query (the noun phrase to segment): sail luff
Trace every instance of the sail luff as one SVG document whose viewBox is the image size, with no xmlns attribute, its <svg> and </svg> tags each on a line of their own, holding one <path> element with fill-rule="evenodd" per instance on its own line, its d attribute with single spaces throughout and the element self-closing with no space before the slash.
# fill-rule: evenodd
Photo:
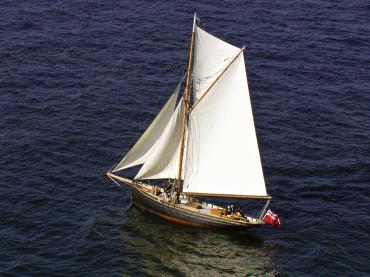
<svg viewBox="0 0 370 277">
<path fill-rule="evenodd" d="M 182 187 L 181 183 L 182 179 L 183 163 L 184 148 L 185 142 L 185 137 L 187 122 L 187 115 L 189 107 L 190 90 L 190 86 L 192 78 L 191 74 L 192 70 L 193 58 L 193 53 L 195 36 L 196 20 L 196 13 L 194 13 L 193 25 L 189 55 L 189 58 L 187 74 L 187 80 L 184 98 L 183 99 L 184 102 L 182 116 L 182 127 L 181 134 L 180 149 L 179 162 L 177 182 L 176 187 L 177 185 L 177 199 L 181 191 L 182 191 Z"/>
</svg>

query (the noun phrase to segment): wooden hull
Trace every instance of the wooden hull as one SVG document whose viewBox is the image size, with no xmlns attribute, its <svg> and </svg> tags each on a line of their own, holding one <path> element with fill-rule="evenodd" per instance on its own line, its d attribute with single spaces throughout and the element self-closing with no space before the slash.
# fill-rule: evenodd
<svg viewBox="0 0 370 277">
<path fill-rule="evenodd" d="M 168 220 L 176 223 L 188 225 L 197 227 L 210 228 L 232 229 L 241 230 L 252 227 L 258 227 L 264 224 L 260 222 L 239 222 L 236 220 L 232 220 L 225 217 L 219 217 L 202 214 L 196 211 L 191 211 L 182 207 L 179 205 L 175 205 L 158 200 L 156 197 L 140 188 L 138 185 L 132 185 L 132 200 L 134 205 L 141 209 Z"/>
</svg>

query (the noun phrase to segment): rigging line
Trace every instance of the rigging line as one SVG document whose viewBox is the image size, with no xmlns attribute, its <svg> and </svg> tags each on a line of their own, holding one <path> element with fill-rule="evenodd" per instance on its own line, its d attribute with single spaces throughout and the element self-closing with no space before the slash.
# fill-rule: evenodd
<svg viewBox="0 0 370 277">
<path fill-rule="evenodd" d="M 190 93 L 191 88 L 190 88 L 192 81 L 192 77 L 193 55 L 195 39 L 196 17 L 196 13 L 194 13 L 193 28 L 191 38 L 191 42 L 189 52 L 188 69 L 188 73 L 186 85 L 184 94 L 183 103 L 184 105 L 182 113 L 182 122 L 180 146 L 180 152 L 177 183 L 177 194 L 176 199 L 178 200 L 180 194 L 182 190 L 181 178 L 183 166 L 183 158 L 185 142 L 185 136 L 187 124 L 187 116 L 188 112 L 187 111 L 189 107 Z"/>
<path fill-rule="evenodd" d="M 137 129 L 137 131 L 132 133 L 128 138 L 129 141 L 134 141 L 130 144 L 128 144 L 123 152 L 124 153 L 119 156 L 119 160 L 120 162 L 131 147 L 137 142 L 133 139 L 139 135 L 137 134 L 143 133 L 145 127 L 147 127 L 147 124 L 143 124 L 141 127 Z M 184 59 L 183 58 L 180 54 L 179 56 L 176 63 L 171 67 L 176 69 L 176 71 L 181 71 L 181 76 L 184 76 L 181 80 L 180 85 L 186 76 L 184 73 L 186 67 L 186 63 L 180 61 Z M 167 83 L 164 86 L 163 90 L 167 90 L 169 88 L 172 78 L 168 78 L 165 82 Z M 150 113 L 148 113 L 142 121 L 143 122 L 147 122 L 148 118 L 150 117 Z M 181 19 L 177 20 L 180 21 L 180 20 Z"/>
<path fill-rule="evenodd" d="M 266 211 L 270 203 L 271 199 L 268 199 L 268 200 L 261 211 L 260 212 L 257 217 L 258 219 L 263 220 L 263 218 L 266 213 Z"/>
<path fill-rule="evenodd" d="M 130 149 L 135 145 L 138 140 L 134 140 L 133 144 L 132 142 L 128 147 L 127 146 L 123 154 L 121 154 L 119 159 L 118 162 L 115 163 L 109 171 L 112 171 L 116 165 L 120 164 L 119 163 L 125 156 L 128 152 L 128 149 Z M 139 133 L 143 133 L 149 126 L 147 124 L 143 124 L 143 127 L 140 128 L 135 132 L 131 135 L 130 140 L 133 140 L 133 138 L 138 136 Z M 181 88 L 182 82 L 183 82 L 187 75 L 187 71 L 183 76 L 179 83 L 175 89 L 174 91 Z M 147 121 L 147 120 L 149 116 L 149 112 L 146 117 L 143 121 Z"/>
<path fill-rule="evenodd" d="M 140 171 L 148 160 L 152 159 L 151 158 L 155 153 L 159 146 L 158 142 L 161 138 L 164 132 L 162 134 L 154 144 L 148 153 L 148 156 L 146 160 L 142 165 L 142 166 L 139 171 L 140 173 Z M 157 174 L 163 171 L 164 168 L 162 168 L 158 173 L 158 168 L 156 173 L 151 173 L 149 172 L 153 172 L 153 166 L 151 169 L 144 174 L 143 179 L 146 175 L 146 178 L 150 177 L 150 175 Z M 172 118 L 172 115 L 171 117 L 169 121 L 166 126 L 165 131 L 167 128 L 167 126 L 173 127 L 171 126 L 176 125 L 176 122 L 172 122 L 171 124 L 173 125 L 169 125 Z M 175 107 L 175 111 L 174 109 L 173 115 L 182 100 L 182 98 L 181 97 L 179 102 Z M 169 163 L 171 162 L 170 160 Z M 149 180 L 148 178 L 147 180 Z"/>
<path fill-rule="evenodd" d="M 183 76 L 179 85 L 175 88 L 178 89 L 181 91 L 181 86 L 183 81 L 187 75 L 187 71 L 186 73 L 185 71 L 186 67 L 185 69 L 186 64 L 179 61 L 183 60 L 183 56 L 179 55 L 177 63 L 173 66 L 178 69 L 182 64 L 182 70 L 180 70 L 182 76 Z M 144 129 L 147 125 L 148 124 L 143 124 L 142 127 L 137 129 L 136 132 L 133 132 L 129 139 L 129 140 L 133 141 L 133 138 L 138 136 L 139 133 L 143 133 Z M 132 148 L 135 143 L 136 143 L 134 140 L 134 142 L 126 146 L 126 148 L 124 152 L 120 157 L 119 161 L 120 161 L 124 158 L 128 151 L 128 149 Z M 173 78 L 169 79 L 171 78 L 167 79 L 167 83 L 165 86 L 166 90 L 169 87 L 170 81 Z M 144 122 L 146 122 L 147 120 L 150 116 L 149 112 L 145 117 Z M 117 162 L 112 168 L 110 171 L 118 164 Z"/>
<path fill-rule="evenodd" d="M 121 188 L 121 185 L 114 179 L 112 177 L 108 175 L 108 176 L 117 186 Z"/>
<path fill-rule="evenodd" d="M 213 77 L 221 72 L 222 72 L 223 68 L 222 68 L 217 71 L 213 73 L 211 73 L 208 75 L 202 78 L 200 78 L 196 76 L 193 73 L 193 78 L 195 78 L 202 84 L 202 81 L 203 83 L 204 84 L 203 80 L 204 81 L 208 79 L 213 78 Z M 224 62 L 230 59 L 231 58 L 226 58 L 224 61 Z"/>
<path fill-rule="evenodd" d="M 119 157 L 118 162 L 115 163 L 117 164 L 114 164 L 110 170 L 110 171 L 114 169 L 115 166 L 124 158 L 127 153 L 135 144 L 137 140 L 134 140 L 135 136 L 137 138 L 139 134 L 144 132 L 146 126 L 147 128 L 147 124 L 144 124 L 134 132 L 128 138 L 129 141 L 134 141 L 130 144 L 128 144 L 123 152 Z M 186 63 L 180 61 L 184 59 L 180 54 L 177 60 L 177 62 L 172 66 L 177 69 L 176 70 L 180 69 L 181 74 L 183 77 L 181 80 L 180 85 L 181 87 L 182 82 L 187 75 L 186 68 Z M 168 78 L 164 87 L 164 90 L 167 90 L 170 84 L 171 79 L 173 78 Z M 144 119 L 143 122 L 147 122 L 149 117 L 150 117 L 150 113 L 147 113 L 147 114 Z M 176 22 L 177 23 L 181 21 L 186 17 L 184 15 L 183 17 L 178 19 Z M 185 55 L 185 59 L 186 61 L 186 53 Z M 191 42 L 187 43 L 185 44 L 191 44 L 189 43 Z M 164 0 L 163 3 L 165 2 Z M 185 71 L 185 76 L 184 74 Z"/>
<path fill-rule="evenodd" d="M 245 46 L 242 47 L 240 51 L 232 60 L 224 69 L 211 85 L 208 88 L 202 95 L 193 105 L 188 111 L 188 114 L 199 104 L 210 91 L 227 70 L 234 62 L 245 49 Z"/>
<path fill-rule="evenodd" d="M 115 162 L 111 168 L 110 168 L 108 172 L 112 172 L 112 171 L 116 166 L 119 162 Z"/>
<path fill-rule="evenodd" d="M 199 161 L 199 156 L 194 153 L 199 153 L 200 145 L 200 134 L 199 130 L 200 130 L 199 120 L 195 120 L 194 118 L 190 117 L 189 118 L 189 125 L 187 135 L 187 140 L 186 144 L 187 148 L 186 155 L 186 161 L 184 169 L 184 181 L 186 177 L 187 182 L 185 183 L 189 184 L 192 183 L 198 171 Z M 192 142 L 191 147 L 190 146 L 190 142 L 189 144 L 190 138 Z M 196 166 L 196 170 L 194 170 L 190 171 L 190 170 L 195 168 Z M 194 127 L 197 126 L 197 128 Z"/>
</svg>

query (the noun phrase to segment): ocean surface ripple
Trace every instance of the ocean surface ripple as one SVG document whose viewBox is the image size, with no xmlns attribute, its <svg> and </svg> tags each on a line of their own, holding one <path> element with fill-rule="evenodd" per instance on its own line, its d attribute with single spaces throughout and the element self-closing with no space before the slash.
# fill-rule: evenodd
<svg viewBox="0 0 370 277">
<path fill-rule="evenodd" d="M 72 1 L 17 1 L 3 0 L 0 12 L 0 116 L 1 166 L 2 170 L 0 190 L 0 275 L 29 276 L 287 276 L 370 276 L 370 195 L 369 191 L 370 169 L 370 4 L 365 1 L 240 1 L 98 1 L 94 0 Z M 115 186 L 104 174 L 135 141 L 161 107 L 184 72 L 194 9 L 199 15 L 203 26 L 210 32 L 238 46 L 246 45 L 247 69 L 258 138 L 269 192 L 273 197 L 272 207 L 284 217 L 284 228 L 278 230 L 267 227 L 245 233 L 228 233 L 183 227 L 152 217 L 130 206 L 130 189 Z M 230 179 L 245 178 L 237 174 Z"/>
</svg>

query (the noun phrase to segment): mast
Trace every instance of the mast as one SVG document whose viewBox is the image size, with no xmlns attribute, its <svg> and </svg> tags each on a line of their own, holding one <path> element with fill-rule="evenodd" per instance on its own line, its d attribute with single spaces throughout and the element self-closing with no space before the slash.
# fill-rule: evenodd
<svg viewBox="0 0 370 277">
<path fill-rule="evenodd" d="M 182 125 L 180 145 L 180 152 L 178 172 L 178 176 L 176 184 L 176 189 L 177 195 L 176 199 L 178 199 L 181 191 L 182 191 L 182 186 L 181 181 L 182 175 L 183 159 L 185 142 L 185 138 L 187 122 L 187 116 L 189 108 L 190 88 L 192 77 L 193 50 L 194 46 L 195 35 L 196 19 L 196 13 L 194 13 L 193 26 L 191 40 L 188 65 L 186 86 L 183 101 L 184 102 L 182 114 Z"/>
</svg>

